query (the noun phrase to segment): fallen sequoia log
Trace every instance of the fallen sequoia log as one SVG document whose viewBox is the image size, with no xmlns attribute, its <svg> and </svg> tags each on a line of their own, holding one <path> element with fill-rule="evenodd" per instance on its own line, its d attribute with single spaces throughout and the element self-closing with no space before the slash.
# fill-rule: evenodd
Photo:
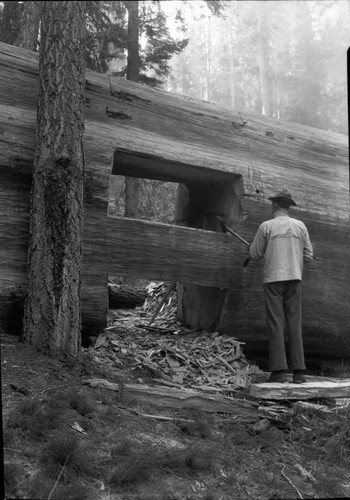
<svg viewBox="0 0 350 500">
<path fill-rule="evenodd" d="M 216 233 L 212 223 L 213 211 L 220 210 L 227 219 L 226 223 L 250 242 L 259 224 L 270 215 L 269 195 L 283 187 L 290 189 L 299 204 L 292 213 L 306 223 L 319 260 L 305 268 L 303 293 L 304 340 L 306 353 L 343 357 L 349 356 L 350 318 L 350 264 L 347 251 L 350 246 L 349 213 L 348 140 L 345 136 L 218 106 L 158 90 L 119 78 L 87 71 L 84 148 L 86 166 L 83 253 L 82 322 L 87 334 L 105 329 L 108 309 L 108 275 L 128 275 L 185 284 L 217 289 L 217 311 L 222 307 L 218 330 L 233 335 L 246 344 L 245 350 L 267 351 L 264 323 L 265 312 L 261 280 L 261 264 L 254 264 L 243 270 L 242 265 L 247 253 L 230 235 Z M 22 301 L 26 286 L 29 202 L 35 143 L 36 108 L 38 84 L 38 54 L 0 43 L 0 181 L 2 192 L 0 203 L 0 221 L 2 278 L 0 285 L 0 326 L 6 330 L 14 323 L 21 327 Z M 185 187 L 176 227 L 129 219 L 107 218 L 109 180 L 111 175 L 138 177 L 181 183 Z M 205 197 L 210 203 L 210 213 L 204 213 L 200 200 L 201 186 L 205 186 Z M 202 300 L 190 320 L 198 324 L 203 309 Z M 193 295 L 185 292 L 182 306 L 188 311 Z M 223 206 L 217 201 L 222 191 L 231 192 Z"/>
<path fill-rule="evenodd" d="M 145 289 L 132 287 L 127 285 L 118 285 L 110 283 L 108 285 L 109 309 L 128 308 L 134 308 L 143 304 L 147 297 L 147 292 Z"/>
<path fill-rule="evenodd" d="M 141 404 L 149 404 L 169 408 L 199 410 L 204 412 L 223 413 L 235 414 L 237 417 L 241 417 L 248 420 L 255 420 L 258 416 L 258 405 L 250 401 L 235 399 L 215 394 L 206 394 L 190 389 L 180 389 L 161 386 L 151 386 L 135 384 L 112 383 L 107 380 L 94 378 L 82 382 L 93 387 L 103 387 L 118 392 L 118 397 L 119 401 L 127 402 L 136 401 Z"/>
</svg>

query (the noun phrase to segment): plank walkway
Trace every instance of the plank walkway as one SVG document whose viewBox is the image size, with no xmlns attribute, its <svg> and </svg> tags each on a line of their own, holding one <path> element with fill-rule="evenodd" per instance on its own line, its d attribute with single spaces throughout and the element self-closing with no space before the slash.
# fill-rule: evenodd
<svg viewBox="0 0 350 500">
<path fill-rule="evenodd" d="M 344 379 L 329 378 L 310 376 L 306 376 L 306 383 L 300 384 L 293 384 L 291 374 L 286 383 L 269 383 L 265 382 L 259 383 L 253 383 L 249 388 L 248 392 L 249 396 L 257 399 L 278 400 L 304 400 L 322 398 L 327 398 L 331 399 L 340 398 L 350 398 L 350 378 Z"/>
</svg>

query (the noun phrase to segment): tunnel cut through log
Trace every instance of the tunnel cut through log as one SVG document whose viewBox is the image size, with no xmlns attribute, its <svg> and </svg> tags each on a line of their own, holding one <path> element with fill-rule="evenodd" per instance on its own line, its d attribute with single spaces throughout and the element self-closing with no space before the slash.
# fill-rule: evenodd
<svg viewBox="0 0 350 500">
<path fill-rule="evenodd" d="M 227 225 L 233 225 L 240 216 L 240 206 L 237 194 L 242 190 L 242 182 L 240 176 L 232 176 L 231 182 L 218 181 L 179 184 L 175 217 L 178 224 L 190 227 L 218 232 L 223 231 L 216 217 L 219 216 L 225 220 Z M 221 315 L 229 289 L 213 287 L 208 287 L 190 284 L 178 283 L 178 317 L 183 325 L 202 331 L 215 331 L 220 327 Z M 202 258 L 199 253 L 198 258 Z M 241 272 L 237 268 L 237 273 Z"/>
<path fill-rule="evenodd" d="M 227 224 L 232 225 L 240 216 L 239 195 L 243 194 L 243 183 L 240 175 L 206 169 L 199 169 L 185 163 L 174 161 L 166 161 L 162 158 L 151 155 L 140 155 L 136 152 L 132 152 L 121 149 L 115 151 L 112 171 L 112 175 L 125 175 L 179 183 L 175 214 L 175 220 L 177 225 L 217 232 L 222 232 L 216 216 L 224 218 Z M 177 287 L 178 293 L 178 316 L 182 323 L 193 328 L 212 331 L 218 328 L 228 289 L 179 282 Z M 201 259 L 200 252 L 197 259 Z"/>
</svg>

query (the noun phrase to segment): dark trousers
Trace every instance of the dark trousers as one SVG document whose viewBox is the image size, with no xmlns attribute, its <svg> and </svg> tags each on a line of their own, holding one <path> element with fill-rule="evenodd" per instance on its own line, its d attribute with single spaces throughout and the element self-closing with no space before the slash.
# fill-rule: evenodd
<svg viewBox="0 0 350 500">
<path fill-rule="evenodd" d="M 305 370 L 304 351 L 302 337 L 301 287 L 301 282 L 297 280 L 274 282 L 264 284 L 264 289 L 266 312 L 266 327 L 269 340 L 269 363 L 271 371 L 280 370 L 288 370 L 284 334 L 285 327 L 288 334 L 289 346 L 289 368 L 292 370 Z"/>
</svg>

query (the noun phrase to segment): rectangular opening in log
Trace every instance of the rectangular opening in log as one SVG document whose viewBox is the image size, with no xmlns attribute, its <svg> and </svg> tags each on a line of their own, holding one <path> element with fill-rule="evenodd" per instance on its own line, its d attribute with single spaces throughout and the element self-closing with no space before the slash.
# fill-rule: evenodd
<svg viewBox="0 0 350 500">
<path fill-rule="evenodd" d="M 155 281 L 178 282 L 223 289 L 230 288 L 237 277 L 237 273 L 232 265 L 232 240 L 224 237 L 216 215 L 221 215 L 231 224 L 240 214 L 239 196 L 243 190 L 242 176 L 202 166 L 187 164 L 152 155 L 117 149 L 114 154 L 110 179 L 109 216 L 105 223 L 107 237 L 104 257 L 110 280 L 119 285 L 128 283 L 142 279 Z M 158 189 L 169 189 L 165 197 L 167 219 L 158 217 L 164 217 L 165 208 L 161 208 L 156 217 L 146 217 L 142 210 L 133 216 L 125 214 L 125 180 L 133 178 L 146 183 L 148 189 L 153 189 L 152 199 L 155 205 L 160 205 L 160 195 Z M 241 257 L 239 248 L 235 254 L 241 268 Z"/>
<path fill-rule="evenodd" d="M 222 198 L 222 190 L 224 185 L 233 189 L 231 197 L 236 199 L 243 189 L 242 179 L 241 175 L 222 170 L 216 165 L 214 169 L 207 166 L 204 158 L 204 165 L 195 165 L 156 156 L 148 153 L 128 150 L 121 148 L 117 148 L 114 153 L 112 164 L 112 174 L 110 179 L 108 215 L 112 217 L 120 217 L 135 218 L 170 224 L 179 223 L 176 211 L 176 200 L 179 196 L 178 192 L 178 185 L 198 188 L 199 192 L 210 191 L 210 197 Z M 125 201 L 128 196 L 131 201 L 133 197 L 138 198 L 139 202 L 137 210 L 133 213 L 132 208 L 132 202 L 128 204 L 128 214 L 125 210 Z M 133 179 L 137 180 L 136 185 L 131 184 Z"/>
</svg>

